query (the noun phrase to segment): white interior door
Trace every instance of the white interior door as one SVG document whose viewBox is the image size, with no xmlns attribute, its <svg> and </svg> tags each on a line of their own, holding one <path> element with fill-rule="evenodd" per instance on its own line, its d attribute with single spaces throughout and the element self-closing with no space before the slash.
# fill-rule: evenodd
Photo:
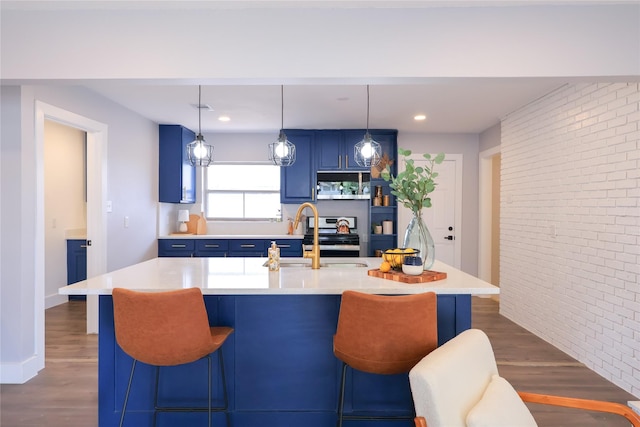
<svg viewBox="0 0 640 427">
<path fill-rule="evenodd" d="M 436 189 L 430 196 L 432 201 L 432 208 L 423 208 L 423 218 L 435 242 L 435 256 L 437 260 L 457 268 L 461 267 L 461 221 L 462 169 L 462 155 L 447 154 L 442 164 L 434 166 L 439 175 L 436 179 L 437 184 Z M 404 237 L 404 231 L 412 217 L 412 212 L 403 206 L 399 206 L 398 219 L 398 246 L 402 245 Z M 421 154 L 413 154 L 410 156 L 416 166 L 425 165 L 426 161 Z M 399 168 L 404 169 L 404 165 L 399 163 Z"/>
</svg>

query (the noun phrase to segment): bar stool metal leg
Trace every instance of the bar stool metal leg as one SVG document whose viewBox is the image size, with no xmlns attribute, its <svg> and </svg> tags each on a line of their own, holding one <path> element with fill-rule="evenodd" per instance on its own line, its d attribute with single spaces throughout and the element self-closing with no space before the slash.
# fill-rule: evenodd
<svg viewBox="0 0 640 427">
<path fill-rule="evenodd" d="M 342 370 L 341 381 L 339 401 L 337 427 L 342 427 L 343 416 L 344 404 L 344 397 L 346 377 L 346 373 L 347 365 L 343 361 L 342 366 Z"/>
<path fill-rule="evenodd" d="M 127 388 L 124 401 L 120 420 L 119 427 L 123 426 L 124 417 L 127 404 L 131 387 L 137 360 L 133 359 L 133 361 L 129 379 Z"/>
</svg>

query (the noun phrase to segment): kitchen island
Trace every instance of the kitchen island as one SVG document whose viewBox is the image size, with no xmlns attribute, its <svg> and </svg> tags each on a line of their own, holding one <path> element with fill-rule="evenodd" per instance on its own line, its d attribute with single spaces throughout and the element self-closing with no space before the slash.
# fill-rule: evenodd
<svg viewBox="0 0 640 427">
<path fill-rule="evenodd" d="M 341 293 L 348 289 L 369 293 L 397 295 L 435 291 L 438 295 L 438 331 L 440 345 L 471 326 L 471 296 L 498 294 L 499 288 L 437 261 L 432 270 L 447 272 L 447 279 L 420 284 L 408 284 L 367 276 L 367 270 L 379 267 L 381 258 L 322 258 L 320 270 L 309 268 L 310 259 L 287 258 L 278 272 L 270 272 L 264 265 L 266 258 L 157 258 L 62 288 L 59 293 L 71 295 L 99 295 L 99 423 L 101 427 L 117 425 L 132 361 L 115 343 L 111 290 L 116 287 L 152 292 L 189 287 L 202 288 L 211 324 L 231 326 L 236 330 L 223 346 L 229 401 L 229 413 L 234 427 L 255 426 L 331 426 L 335 424 L 341 364 L 332 352 L 332 339 L 336 329 Z M 349 371 L 345 412 L 378 410 L 390 414 L 411 414 L 411 396 L 406 375 L 380 376 Z M 161 388 L 162 404 L 172 404 L 185 396 L 193 403 L 204 405 L 199 396 L 206 396 L 205 366 L 197 362 L 189 366 L 166 369 L 163 374 Z M 153 401 L 151 382 L 153 370 L 145 365 L 139 365 L 128 406 L 126 425 L 151 426 Z M 162 414 L 158 419 L 158 426 L 206 424 L 206 414 Z M 224 422 L 224 416 L 216 413 L 213 424 Z M 404 425 L 400 423 L 377 422 L 375 426 Z M 218 382 L 215 397 L 220 396 Z"/>
</svg>

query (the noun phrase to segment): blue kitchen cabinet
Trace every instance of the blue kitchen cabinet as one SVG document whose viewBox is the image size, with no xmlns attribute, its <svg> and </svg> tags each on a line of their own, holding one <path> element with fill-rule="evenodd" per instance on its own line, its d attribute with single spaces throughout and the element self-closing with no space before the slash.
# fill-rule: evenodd
<svg viewBox="0 0 640 427">
<path fill-rule="evenodd" d="M 180 125 L 159 125 L 159 201 L 169 203 L 195 203 L 196 199 L 196 182 L 195 167 L 189 161 L 187 155 L 187 145 L 195 139 L 195 133 L 192 131 Z"/>
<path fill-rule="evenodd" d="M 273 238 L 259 239 L 158 239 L 158 257 L 266 257 L 268 249 L 272 241 L 276 241 L 281 253 L 281 257 L 302 257 L 302 239 L 277 239 Z"/>
<path fill-rule="evenodd" d="M 229 255 L 232 257 L 263 257 L 267 255 L 267 249 L 271 241 L 264 239 L 233 239 L 229 241 Z"/>
<path fill-rule="evenodd" d="M 67 242 L 67 285 L 69 285 L 86 279 L 87 273 L 87 259 L 86 240 L 82 239 L 69 239 Z M 85 300 L 87 296 L 81 295 L 70 295 L 68 300 Z"/>
<path fill-rule="evenodd" d="M 354 146 L 363 139 L 366 131 L 364 130 L 322 130 L 316 131 L 315 151 L 317 167 L 318 171 L 368 171 L 369 168 L 360 166 L 356 163 L 354 155 Z"/>
<path fill-rule="evenodd" d="M 275 239 L 276 243 L 280 250 L 280 257 L 303 257 L 302 246 L 302 239 L 285 239 L 279 240 Z M 267 245 L 267 250 L 270 245 L 270 240 Z"/>
<path fill-rule="evenodd" d="M 285 130 L 288 140 L 294 144 L 296 148 L 296 160 L 293 165 L 281 168 L 280 201 L 283 204 L 294 204 L 315 201 L 316 173 L 316 168 L 313 147 L 315 135 L 315 131 L 307 130 Z"/>
<path fill-rule="evenodd" d="M 195 256 L 195 239 L 158 239 L 158 257 L 191 257 Z"/>
<path fill-rule="evenodd" d="M 228 240 L 224 239 L 195 239 L 195 257 L 227 257 L 229 249 L 229 244 Z"/>
</svg>

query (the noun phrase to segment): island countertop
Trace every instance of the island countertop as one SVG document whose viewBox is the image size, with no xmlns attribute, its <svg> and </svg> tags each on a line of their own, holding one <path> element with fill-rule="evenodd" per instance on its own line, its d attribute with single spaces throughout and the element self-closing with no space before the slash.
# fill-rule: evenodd
<svg viewBox="0 0 640 427">
<path fill-rule="evenodd" d="M 68 295 L 110 295 L 113 288 L 118 287 L 142 291 L 163 291 L 191 287 L 200 287 L 204 295 L 306 295 L 338 295 L 347 289 L 376 294 L 412 294 L 432 291 L 438 294 L 455 294 L 484 295 L 499 294 L 499 288 L 437 260 L 431 270 L 447 273 L 447 279 L 417 284 L 410 284 L 369 276 L 368 270 L 378 268 L 382 258 L 322 258 L 320 263 L 332 265 L 315 270 L 310 268 L 310 260 L 303 258 L 283 258 L 280 271 L 270 272 L 265 265 L 266 258 L 180 258 L 162 257 L 153 259 L 60 288 L 58 293 Z M 352 266 L 338 266 L 341 262 Z M 355 263 L 363 266 L 354 267 Z"/>
</svg>

